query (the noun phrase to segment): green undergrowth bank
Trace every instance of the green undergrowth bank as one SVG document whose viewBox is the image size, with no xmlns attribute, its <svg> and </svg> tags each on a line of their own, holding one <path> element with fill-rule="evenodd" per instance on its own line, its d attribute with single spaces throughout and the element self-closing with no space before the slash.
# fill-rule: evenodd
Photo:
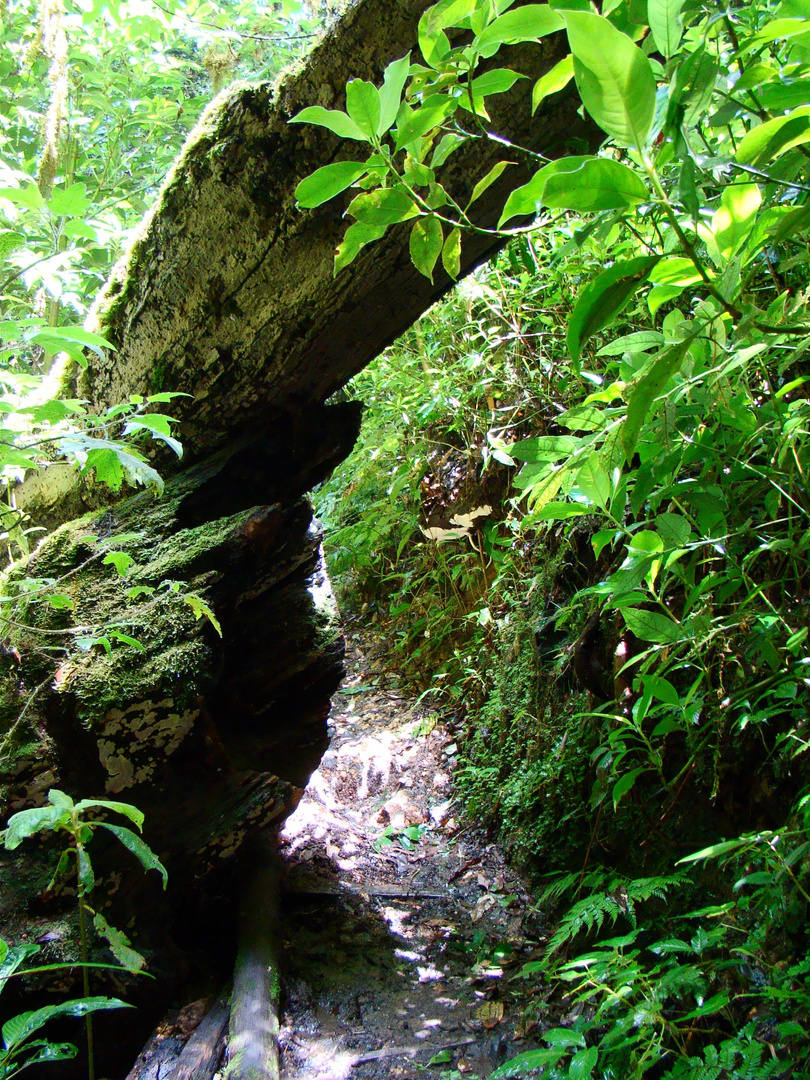
<svg viewBox="0 0 810 1080">
<path fill-rule="evenodd" d="M 516 240 L 494 265 L 466 282 L 348 388 L 369 406 L 359 447 L 317 496 L 317 511 L 328 527 L 328 558 L 344 612 L 384 641 L 390 665 L 459 727 L 457 785 L 471 815 L 484 822 L 535 877 L 538 901 L 553 917 L 544 956 L 522 972 L 544 1022 L 564 1015 L 537 1056 L 497 1075 L 613 1076 L 789 1077 L 808 1075 L 808 946 L 807 651 L 807 418 L 805 346 L 785 339 L 752 348 L 689 342 L 691 368 L 661 387 L 664 395 L 643 424 L 632 461 L 611 467 L 611 434 L 624 413 L 620 392 L 660 344 L 687 336 L 693 295 L 653 313 L 641 302 L 597 340 L 585 368 L 573 372 L 560 333 L 572 306 L 573 279 L 592 270 L 600 258 L 600 237 L 573 237 L 573 226 L 546 237 Z"/>
</svg>

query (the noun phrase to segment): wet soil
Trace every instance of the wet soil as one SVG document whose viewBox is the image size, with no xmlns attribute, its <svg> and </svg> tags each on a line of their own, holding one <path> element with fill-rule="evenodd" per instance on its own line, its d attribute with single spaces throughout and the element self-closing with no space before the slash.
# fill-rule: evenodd
<svg viewBox="0 0 810 1080">
<path fill-rule="evenodd" d="M 283 1080 L 326 1080 L 434 1077 L 485 1077 L 506 1059 L 533 1047 L 534 1012 L 524 981 L 513 977 L 534 954 L 543 930 L 526 887 L 485 834 L 462 819 L 452 783 L 456 750 L 451 733 L 430 713 L 393 687 L 391 680 L 353 640 L 350 644 L 351 672 L 332 708 L 332 744 L 281 837 L 285 869 L 282 972 L 285 984 L 281 1035 Z"/>
</svg>

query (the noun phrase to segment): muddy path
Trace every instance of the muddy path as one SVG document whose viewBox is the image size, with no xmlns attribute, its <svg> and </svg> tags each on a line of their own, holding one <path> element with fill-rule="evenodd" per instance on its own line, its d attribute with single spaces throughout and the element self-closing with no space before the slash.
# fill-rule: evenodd
<svg viewBox="0 0 810 1080">
<path fill-rule="evenodd" d="M 285 868 L 282 969 L 285 983 L 281 1039 L 284 1080 L 326 1080 L 474 1076 L 485 1077 L 503 1061 L 534 1046 L 525 982 L 512 977 L 534 954 L 543 930 L 524 884 L 482 832 L 460 818 L 452 779 L 456 752 L 452 734 L 431 713 L 400 693 L 355 637 L 350 643 L 350 673 L 335 701 L 330 722 L 332 742 L 299 807 L 281 834 Z"/>
<path fill-rule="evenodd" d="M 281 1080 L 361 1080 L 486 1077 L 505 1060 L 538 1046 L 540 1001 L 536 984 L 518 977 L 522 965 L 540 956 L 544 928 L 525 885 L 484 832 L 462 817 L 454 785 L 456 750 L 453 734 L 434 713 L 397 688 L 397 679 L 365 649 L 362 638 L 348 635 L 348 675 L 333 704 L 330 720 L 331 745 L 281 836 L 281 899 L 278 965 L 281 977 L 280 1034 Z M 166 1016 L 136 1062 L 127 1080 L 169 1080 L 181 1053 L 212 1004 L 211 995 Z"/>
</svg>

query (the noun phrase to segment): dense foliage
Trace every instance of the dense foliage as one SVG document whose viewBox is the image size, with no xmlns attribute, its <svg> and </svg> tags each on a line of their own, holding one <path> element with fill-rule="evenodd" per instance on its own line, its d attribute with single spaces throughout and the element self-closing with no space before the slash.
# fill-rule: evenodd
<svg viewBox="0 0 810 1080">
<path fill-rule="evenodd" d="M 486 95 L 510 91 L 518 74 L 506 66 L 479 76 L 476 66 L 510 43 L 566 32 L 571 55 L 534 86 L 534 107 L 573 79 L 587 112 L 609 137 L 601 151 L 537 164 L 534 176 L 504 206 L 501 226 L 536 215 L 494 267 L 471 280 L 353 385 L 371 405 L 362 447 L 320 496 L 321 511 L 333 527 L 332 564 L 337 574 L 353 569 L 351 601 L 390 625 L 408 671 L 422 687 L 465 718 L 462 782 L 472 809 L 489 817 L 548 880 L 545 898 L 570 905 L 529 977 L 552 981 L 575 1007 L 569 1026 L 548 1032 L 548 1048 L 497 1070 L 503 1078 L 543 1066 L 557 1076 L 806 1076 L 809 1052 L 807 938 L 810 803 L 806 765 L 808 432 L 806 275 L 810 10 L 794 1 L 737 8 L 677 2 L 530 5 L 443 0 L 421 20 L 422 65 L 390 65 L 383 88 L 349 83 L 346 115 L 307 110 L 297 118 L 371 145 L 371 158 L 312 175 L 298 191 L 306 206 L 359 183 L 337 269 L 395 222 L 412 220 L 411 257 L 428 276 L 439 260 L 453 276 L 464 232 L 477 227 L 473 206 L 458 207 L 441 187 L 441 162 L 466 138 L 490 136 Z"/>
</svg>

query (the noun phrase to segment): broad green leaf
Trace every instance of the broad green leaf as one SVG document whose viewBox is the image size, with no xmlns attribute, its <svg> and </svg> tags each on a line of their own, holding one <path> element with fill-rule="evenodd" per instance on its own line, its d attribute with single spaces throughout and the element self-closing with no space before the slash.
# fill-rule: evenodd
<svg viewBox="0 0 810 1080">
<path fill-rule="evenodd" d="M 744 42 L 741 49 L 743 53 L 759 49 L 763 45 L 774 41 L 787 40 L 806 33 L 810 30 L 810 21 L 802 17 L 776 18 L 767 23 L 758 31 Z"/>
<path fill-rule="evenodd" d="M 761 204 L 762 198 L 758 184 L 730 184 L 723 188 L 720 206 L 713 216 L 710 230 L 699 227 L 699 234 L 707 243 L 712 254 L 712 243 L 721 258 L 728 258 L 737 246 L 747 238 Z"/>
<path fill-rule="evenodd" d="M 44 208 L 46 203 L 36 184 L 32 183 L 23 188 L 14 188 L 8 187 L 0 188 L 0 199 L 6 199 L 16 205 L 33 210 L 40 210 Z"/>
<path fill-rule="evenodd" d="M 566 1050 L 562 1048 L 532 1050 L 516 1056 L 494 1070 L 489 1076 L 488 1080 L 511 1080 L 511 1078 L 524 1078 L 532 1071 L 550 1065 L 554 1065 L 566 1054 Z"/>
<path fill-rule="evenodd" d="M 545 478 L 530 486 L 526 492 L 527 503 L 530 510 L 539 511 L 552 501 L 559 491 L 566 476 L 567 471 L 564 467 L 553 468 Z"/>
<path fill-rule="evenodd" d="M 122 435 L 126 436 L 139 431 L 148 431 L 152 437 L 165 443 L 175 453 L 178 458 L 183 458 L 183 446 L 170 432 L 171 419 L 160 414 L 141 414 L 138 419 L 131 419 L 126 422 Z"/>
<path fill-rule="evenodd" d="M 594 513 L 592 507 L 579 503 L 550 501 L 542 505 L 541 510 L 534 509 L 531 515 L 532 521 L 563 521 L 576 517 Z"/>
<path fill-rule="evenodd" d="M 314 208 L 324 203 L 349 187 L 369 170 L 366 163 L 343 161 L 324 166 L 300 182 L 296 188 L 295 195 L 298 205 L 303 208 Z"/>
<path fill-rule="evenodd" d="M 544 75 L 539 78 L 533 87 L 532 100 L 532 114 L 534 114 L 539 106 L 545 98 L 563 89 L 574 76 L 573 55 L 569 54 L 556 64 Z"/>
<path fill-rule="evenodd" d="M 810 142 L 810 105 L 795 109 L 791 114 L 766 121 L 755 127 L 744 136 L 737 149 L 736 160 L 741 164 L 762 168 L 796 146 Z"/>
<path fill-rule="evenodd" d="M 514 164 L 514 162 L 502 161 L 493 166 L 485 176 L 481 180 L 476 183 L 467 206 L 467 210 L 500 176 L 507 167 Z"/>
<path fill-rule="evenodd" d="M 388 225 L 374 226 L 358 222 L 350 226 L 336 252 L 334 268 L 335 275 L 342 269 L 351 263 L 363 247 L 381 238 L 387 230 Z"/>
<path fill-rule="evenodd" d="M 113 449 L 93 449 L 88 452 L 82 472 L 86 473 L 94 469 L 97 481 L 108 486 L 111 490 L 116 491 L 120 490 L 124 477 L 124 470 L 120 457 Z"/>
<path fill-rule="evenodd" d="M 490 45 L 513 44 L 531 40 L 537 40 L 551 33 L 564 28 L 565 24 L 562 17 L 546 4 L 531 4 L 514 10 L 508 11 L 494 20 L 476 39 L 475 46 L 478 50 L 487 49 Z"/>
<path fill-rule="evenodd" d="M 598 350 L 596 356 L 618 356 L 628 353 L 633 354 L 659 348 L 664 344 L 663 335 L 657 331 L 638 331 L 614 340 Z"/>
<path fill-rule="evenodd" d="M 641 151 L 646 149 L 655 116 L 656 86 L 650 62 L 638 46 L 602 16 L 582 11 L 562 11 L 566 22 L 570 47 L 574 57 L 574 76 L 585 108 L 598 125 L 620 145 Z"/>
<path fill-rule="evenodd" d="M 612 493 L 612 486 L 610 478 L 597 453 L 592 453 L 578 471 L 576 477 L 576 485 L 589 500 L 603 510 L 607 509 Z"/>
<path fill-rule="evenodd" d="M 467 141 L 467 137 L 460 134 L 451 132 L 443 136 L 433 153 L 431 160 L 431 168 L 438 169 L 449 157 L 452 153 Z"/>
<path fill-rule="evenodd" d="M 419 212 L 407 190 L 401 187 L 394 187 L 375 190 L 358 195 L 349 206 L 346 212 L 364 224 L 374 226 L 387 226 L 415 217 Z"/>
<path fill-rule="evenodd" d="M 422 137 L 439 125 L 454 111 L 458 104 L 457 100 L 441 95 L 431 95 L 415 110 L 404 104 L 398 113 L 395 140 L 396 148 L 400 149 Z"/>
<path fill-rule="evenodd" d="M 598 1060 L 598 1051 L 596 1047 L 591 1047 L 580 1051 L 573 1057 L 569 1065 L 568 1074 L 569 1080 L 587 1080 L 592 1076 L 593 1070 L 597 1064 Z"/>
<path fill-rule="evenodd" d="M 55 188 L 52 195 L 47 204 L 50 211 L 54 216 L 83 216 L 92 204 L 92 200 L 87 197 L 85 184 L 75 183 L 66 188 L 60 187 Z"/>
<path fill-rule="evenodd" d="M 628 403 L 627 414 L 622 434 L 627 460 L 630 461 L 634 455 L 640 432 L 653 403 L 662 392 L 670 378 L 680 366 L 693 338 L 690 336 L 663 349 L 653 360 L 631 390 Z"/>
<path fill-rule="evenodd" d="M 81 1017 L 100 1010 L 132 1007 L 118 999 L 102 997 L 90 997 L 43 1007 L 17 1016 L 3 1025 L 2 1032 L 5 1047 L 9 1049 L 18 1045 L 51 1020 L 62 1016 Z"/>
<path fill-rule="evenodd" d="M 566 1028 L 555 1028 L 543 1032 L 542 1037 L 551 1047 L 558 1048 L 585 1047 L 585 1038 L 580 1032 L 576 1032 Z"/>
<path fill-rule="evenodd" d="M 509 447 L 509 452 L 512 457 L 519 461 L 536 463 L 547 462 L 551 463 L 571 455 L 577 451 L 582 444 L 582 440 L 574 436 L 545 436 L 519 442 Z"/>
<path fill-rule="evenodd" d="M 48 792 L 48 801 L 62 813 L 72 813 L 75 808 L 73 799 L 68 795 L 60 790 L 52 787 Z"/>
<path fill-rule="evenodd" d="M 308 123 L 327 128 L 342 138 L 347 138 L 363 142 L 370 141 L 354 120 L 348 114 L 338 110 L 328 110 L 320 106 L 309 106 L 290 119 L 287 123 Z"/>
<path fill-rule="evenodd" d="M 658 262 L 660 256 L 642 256 L 622 262 L 617 263 L 597 276 L 580 294 L 569 321 L 567 343 L 570 354 L 575 363 L 579 362 L 583 346 L 589 338 L 611 322 L 628 304 Z"/>
<path fill-rule="evenodd" d="M 140 651 L 144 651 L 144 647 L 142 643 L 135 638 L 117 629 L 112 629 L 108 632 L 110 638 L 119 642 L 133 647 Z"/>
<path fill-rule="evenodd" d="M 142 970 L 146 964 L 143 956 L 131 947 L 130 940 L 123 932 L 110 925 L 100 913 L 95 913 L 93 921 L 94 926 L 99 935 L 107 941 L 110 949 L 116 959 L 125 969 L 132 973 Z"/>
<path fill-rule="evenodd" d="M 679 256 L 662 259 L 652 271 L 650 275 L 650 281 L 656 284 L 675 285 L 681 286 L 696 283 L 702 280 L 700 272 L 691 259 Z"/>
<path fill-rule="evenodd" d="M 411 231 L 409 245 L 410 253 L 413 264 L 419 271 L 432 282 L 434 267 L 442 251 L 443 243 L 443 235 L 441 222 L 436 217 L 422 217 L 415 222 Z"/>
<path fill-rule="evenodd" d="M 684 0 L 648 0 L 647 4 L 648 18 L 649 25 L 658 50 L 668 59 L 676 53 L 681 39 L 683 27 L 681 12 Z"/>
<path fill-rule="evenodd" d="M 506 222 L 517 216 L 527 216 L 536 214 L 543 203 L 544 190 L 549 178 L 557 173 L 569 174 L 579 168 L 587 161 L 593 159 L 588 156 L 572 156 L 559 159 L 543 167 L 524 185 L 512 191 L 507 199 L 497 227 L 501 229 Z"/>
<path fill-rule="evenodd" d="M 443 267 L 447 273 L 454 281 L 458 279 L 460 271 L 461 237 L 461 231 L 457 228 L 453 228 L 449 233 L 444 243 L 441 254 Z"/>
<path fill-rule="evenodd" d="M 377 131 L 377 135 L 383 135 L 391 128 L 395 121 L 399 110 L 403 91 L 409 73 L 411 53 L 404 57 L 391 63 L 385 68 L 383 86 L 379 89 L 380 115 Z"/>
<path fill-rule="evenodd" d="M 542 199 L 544 205 L 553 209 L 569 209 L 586 213 L 633 206 L 645 201 L 650 197 L 642 178 L 632 169 L 618 162 L 604 158 L 586 159 L 580 167 L 564 174 L 558 171 L 549 175 L 544 187 Z"/>
<path fill-rule="evenodd" d="M 471 86 L 474 98 L 480 99 L 489 95 L 507 92 L 516 82 L 527 77 L 509 69 L 493 69 L 473 79 Z M 465 99 L 463 94 L 459 101 L 463 106 Z"/>
<path fill-rule="evenodd" d="M 419 45 L 423 58 L 428 65 L 435 66 L 446 56 L 450 48 L 449 41 L 443 31 L 447 28 L 457 25 L 472 14 L 478 5 L 478 0 L 441 0 L 424 12 L 419 21 L 418 28 Z"/>
<path fill-rule="evenodd" d="M 80 812 L 93 808 L 102 809 L 122 815 L 133 823 L 140 831 L 144 821 L 144 814 L 134 805 L 113 800 L 95 799 L 86 799 L 77 803 L 75 809 Z"/>
<path fill-rule="evenodd" d="M 355 79 L 349 81 L 346 85 L 347 110 L 350 117 L 369 140 L 376 135 L 381 116 L 381 109 L 379 92 L 374 84 L 361 79 Z"/>
<path fill-rule="evenodd" d="M 86 367 L 86 362 L 83 356 L 83 349 L 88 348 L 100 358 L 104 357 L 103 349 L 109 349 L 115 351 L 115 346 L 109 341 L 100 335 L 87 331 L 82 326 L 70 326 L 42 327 L 26 337 L 30 341 L 40 345 L 51 352 L 66 351 Z"/>
<path fill-rule="evenodd" d="M 99 826 L 106 829 L 119 839 L 123 846 L 138 859 L 146 871 L 153 869 L 161 874 L 163 881 L 163 888 L 166 888 L 168 877 L 167 871 L 156 855 L 140 837 L 127 828 L 103 822 Z"/>
<path fill-rule="evenodd" d="M 684 639 L 686 635 L 681 626 L 672 619 L 663 614 L 638 608 L 631 608 L 621 607 L 621 613 L 630 631 L 641 640 L 661 644 L 671 644 Z"/>
<path fill-rule="evenodd" d="M 14 850 L 26 839 L 43 830 L 52 830 L 58 827 L 58 822 L 64 812 L 57 806 L 51 805 L 17 812 L 9 818 L 7 827 L 4 833 L 4 845 L 7 850 Z"/>
<path fill-rule="evenodd" d="M 113 565 L 118 573 L 120 577 L 126 577 L 128 570 L 134 564 L 134 559 L 128 553 L 121 551 L 113 551 L 108 553 L 102 561 L 103 565 Z"/>
</svg>

